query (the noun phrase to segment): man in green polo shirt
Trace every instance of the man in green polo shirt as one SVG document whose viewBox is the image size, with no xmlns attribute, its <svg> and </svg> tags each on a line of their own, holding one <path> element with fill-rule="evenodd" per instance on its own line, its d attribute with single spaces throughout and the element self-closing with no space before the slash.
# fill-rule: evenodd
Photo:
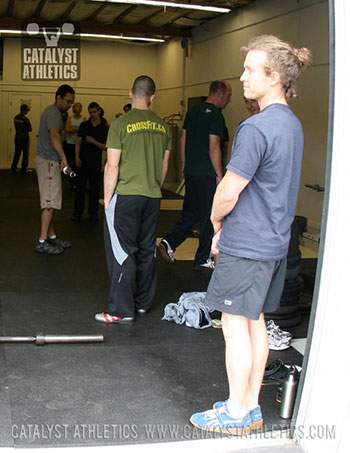
<svg viewBox="0 0 350 453">
<path fill-rule="evenodd" d="M 224 136 L 225 123 L 221 110 L 225 108 L 231 100 L 232 88 L 226 80 L 217 80 L 211 83 L 208 97 L 206 101 L 191 108 L 187 113 L 183 127 L 181 142 L 181 153 L 186 190 L 182 213 L 171 232 L 164 237 L 158 246 L 161 256 L 169 262 L 174 262 L 174 253 L 176 249 L 188 236 L 198 223 L 200 233 L 199 244 L 194 261 L 194 267 L 199 269 L 206 268 L 212 269 L 215 265 L 211 255 L 211 243 L 214 232 L 210 219 L 212 204 L 217 184 L 223 177 L 221 142 Z"/>
<path fill-rule="evenodd" d="M 171 133 L 167 124 L 148 108 L 155 97 L 155 83 L 149 76 L 140 76 L 135 79 L 130 95 L 132 102 L 132 109 L 126 114 L 113 121 L 110 127 L 107 142 L 107 162 L 104 175 L 105 229 L 105 241 L 107 264 L 111 281 L 108 312 L 99 313 L 94 316 L 97 321 L 114 324 L 133 321 L 136 313 L 145 313 L 152 305 L 156 288 L 156 266 L 155 255 L 157 222 L 161 196 L 160 188 L 166 177 L 171 146 Z"/>
</svg>

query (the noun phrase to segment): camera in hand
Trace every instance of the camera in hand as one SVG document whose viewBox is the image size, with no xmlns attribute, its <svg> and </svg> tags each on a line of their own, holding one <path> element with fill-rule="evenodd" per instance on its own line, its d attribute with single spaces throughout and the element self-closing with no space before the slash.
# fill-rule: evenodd
<svg viewBox="0 0 350 453">
<path fill-rule="evenodd" d="M 72 178 L 76 177 L 76 173 L 68 166 L 67 166 L 63 168 L 63 173 L 71 178 Z"/>
</svg>

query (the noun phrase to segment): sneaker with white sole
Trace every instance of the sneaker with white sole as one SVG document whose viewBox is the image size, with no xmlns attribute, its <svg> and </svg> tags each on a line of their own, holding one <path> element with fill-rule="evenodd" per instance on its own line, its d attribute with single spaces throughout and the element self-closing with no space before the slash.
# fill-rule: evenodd
<svg viewBox="0 0 350 453">
<path fill-rule="evenodd" d="M 257 407 L 253 409 L 249 412 L 251 420 L 251 430 L 258 430 L 262 428 L 263 424 L 263 419 L 260 405 L 257 406 Z M 227 404 L 227 401 L 218 401 L 213 404 L 213 409 L 219 409 L 226 404 Z"/>
<path fill-rule="evenodd" d="M 52 255 L 62 254 L 64 250 L 62 247 L 50 243 L 47 238 L 45 241 L 41 242 L 37 240 L 35 248 L 35 251 L 41 253 L 54 254 Z"/>
<path fill-rule="evenodd" d="M 275 324 L 273 320 L 269 320 L 266 325 L 269 341 L 269 350 L 284 350 L 290 348 L 291 344 L 292 335 L 288 332 L 281 329 Z"/>
<path fill-rule="evenodd" d="M 267 321 L 267 330 L 269 342 L 269 350 L 284 350 L 290 348 L 291 344 L 292 335 L 288 332 L 281 329 L 275 324 L 273 320 Z"/>
<path fill-rule="evenodd" d="M 158 246 L 158 248 L 162 257 L 167 261 L 171 263 L 174 263 L 175 259 L 174 254 L 174 252 L 169 243 L 164 239 L 162 239 Z"/>
<path fill-rule="evenodd" d="M 109 324 L 115 324 L 126 323 L 134 321 L 134 317 L 120 317 L 103 312 L 101 313 L 97 313 L 95 316 L 95 320 L 101 322 Z"/>
<path fill-rule="evenodd" d="M 218 409 L 212 409 L 202 412 L 193 414 L 189 421 L 196 427 L 206 431 L 238 436 L 245 435 L 249 435 L 251 431 L 251 420 L 249 412 L 243 417 L 239 418 L 234 418 L 229 414 L 226 403 Z"/>
<path fill-rule="evenodd" d="M 58 236 L 54 237 L 56 238 L 47 238 L 47 240 L 50 244 L 63 248 L 69 248 L 72 246 L 72 242 L 70 241 L 64 240 L 62 239 Z"/>
<path fill-rule="evenodd" d="M 277 326 L 273 320 L 269 320 L 268 322 L 267 320 L 266 326 L 268 333 L 272 331 L 277 331 L 280 336 L 287 338 L 292 339 L 292 335 L 290 332 L 286 331 L 283 331 L 278 325 Z"/>
<path fill-rule="evenodd" d="M 272 332 L 268 334 L 269 345 L 269 349 L 271 350 L 280 351 L 288 349 L 291 345 L 291 339 L 289 338 L 284 337 L 280 335 L 276 331 L 272 331 Z"/>
<path fill-rule="evenodd" d="M 197 269 L 209 269 L 211 270 L 215 268 L 215 263 L 213 259 L 209 258 L 205 263 L 199 264 L 194 265 L 194 268 Z"/>
</svg>

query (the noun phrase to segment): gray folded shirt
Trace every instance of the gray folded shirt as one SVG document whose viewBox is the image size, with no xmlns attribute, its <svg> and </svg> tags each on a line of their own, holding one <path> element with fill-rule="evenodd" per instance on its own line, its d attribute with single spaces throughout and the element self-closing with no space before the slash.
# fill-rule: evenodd
<svg viewBox="0 0 350 453">
<path fill-rule="evenodd" d="M 177 303 L 170 303 L 165 306 L 162 320 L 173 321 L 178 324 L 186 323 L 186 327 L 193 327 L 197 329 L 203 329 L 212 326 L 212 320 L 209 313 L 215 311 L 206 306 L 203 302 L 207 292 L 189 292 L 187 293 L 183 293 Z"/>
</svg>

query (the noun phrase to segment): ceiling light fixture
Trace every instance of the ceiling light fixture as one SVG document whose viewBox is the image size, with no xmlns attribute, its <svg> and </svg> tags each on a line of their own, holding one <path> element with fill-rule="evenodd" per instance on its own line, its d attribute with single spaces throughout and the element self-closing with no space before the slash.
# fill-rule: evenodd
<svg viewBox="0 0 350 453">
<path fill-rule="evenodd" d="M 197 4 L 169 2 L 167 1 L 143 0 L 90 0 L 92 1 L 108 3 L 121 3 L 137 5 L 155 6 L 162 7 L 179 8 L 211 12 L 226 13 L 230 12 L 232 10 L 229 8 L 219 7 L 199 5 Z"/>
<path fill-rule="evenodd" d="M 137 41 L 150 42 L 154 42 L 161 43 L 166 41 L 160 38 L 135 37 L 130 36 L 110 35 L 99 34 L 87 33 L 78 33 L 74 36 L 78 36 L 84 38 L 88 38 L 109 39 L 120 40 Z M 0 29 L 0 34 L 14 34 L 19 35 L 26 34 L 26 32 L 19 30 Z M 36 34 L 45 35 L 41 30 Z"/>
<path fill-rule="evenodd" d="M 134 37 L 115 35 L 106 35 L 87 33 L 78 33 L 77 35 L 81 37 L 89 37 L 102 39 L 106 39 L 127 40 L 145 41 L 150 42 L 157 42 L 161 43 L 166 41 L 164 39 L 156 38 L 138 37 Z"/>
</svg>

